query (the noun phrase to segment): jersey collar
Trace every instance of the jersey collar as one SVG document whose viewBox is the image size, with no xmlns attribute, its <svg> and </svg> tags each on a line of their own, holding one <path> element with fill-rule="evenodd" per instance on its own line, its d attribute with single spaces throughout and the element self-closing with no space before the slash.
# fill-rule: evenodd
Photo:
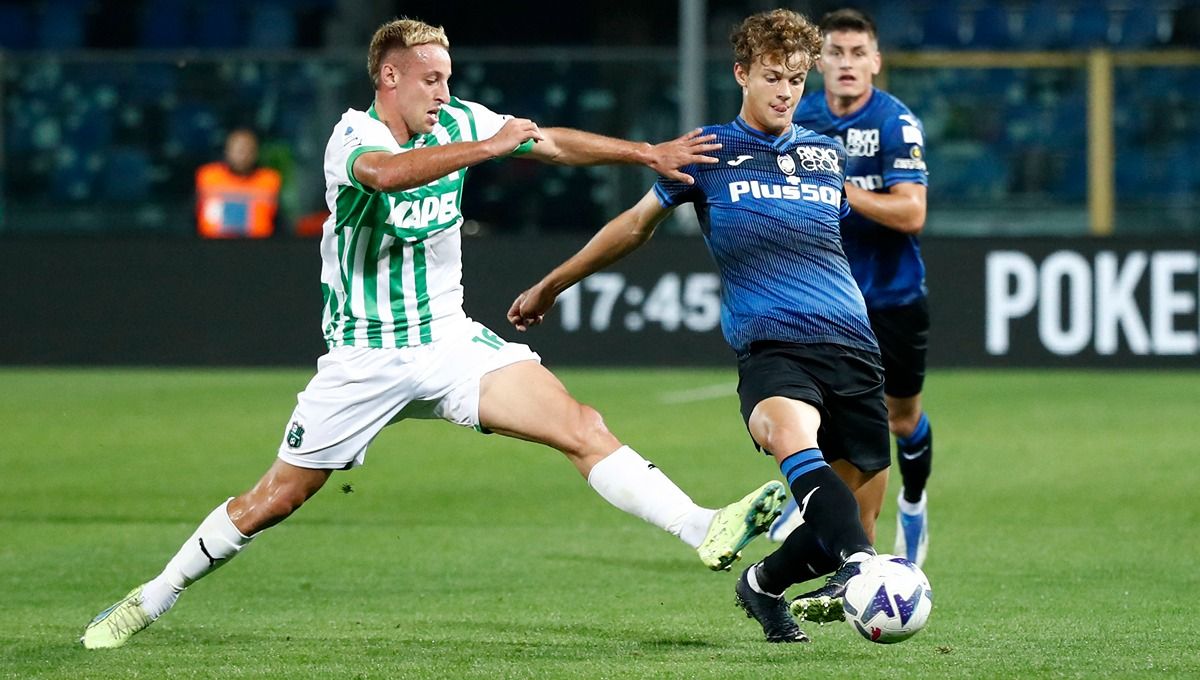
<svg viewBox="0 0 1200 680">
<path fill-rule="evenodd" d="M 408 141 L 400 145 L 401 148 L 420 148 L 426 145 L 429 141 L 425 138 L 433 135 L 413 135 Z M 378 121 L 382 122 L 377 113 L 374 100 L 366 112 L 370 117 Z"/>
<path fill-rule="evenodd" d="M 769 135 L 748 125 L 739 114 L 733 122 L 734 127 L 746 134 L 756 138 L 764 142 L 778 150 L 786 147 L 795 141 L 796 134 L 796 128 L 794 124 L 790 124 L 785 132 L 778 136 Z"/>
<path fill-rule="evenodd" d="M 856 121 L 865 116 L 868 111 L 872 109 L 874 105 L 879 99 L 879 95 L 880 91 L 876 87 L 872 86 L 870 94 L 867 100 L 861 108 L 854 112 L 842 117 L 837 116 L 833 112 L 824 96 L 822 95 L 821 102 L 828 116 L 837 124 L 844 124 Z"/>
</svg>

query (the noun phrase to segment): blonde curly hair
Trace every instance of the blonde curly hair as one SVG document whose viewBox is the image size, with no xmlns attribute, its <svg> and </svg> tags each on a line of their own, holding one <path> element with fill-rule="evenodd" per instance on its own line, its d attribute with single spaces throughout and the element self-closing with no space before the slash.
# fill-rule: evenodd
<svg viewBox="0 0 1200 680">
<path fill-rule="evenodd" d="M 410 47 L 426 44 L 437 44 L 449 50 L 449 42 L 443 27 L 431 25 L 418 20 L 399 18 L 382 25 L 375 31 L 369 46 L 367 68 L 373 84 L 378 88 L 380 69 L 384 58 L 390 50 Z"/>
<path fill-rule="evenodd" d="M 820 56 L 823 40 L 820 30 L 803 15 L 791 10 L 777 9 L 748 16 L 733 32 L 730 37 L 735 59 L 747 72 L 755 61 L 767 59 L 798 70 L 808 70 Z M 798 56 L 799 63 L 794 63 Z"/>
</svg>

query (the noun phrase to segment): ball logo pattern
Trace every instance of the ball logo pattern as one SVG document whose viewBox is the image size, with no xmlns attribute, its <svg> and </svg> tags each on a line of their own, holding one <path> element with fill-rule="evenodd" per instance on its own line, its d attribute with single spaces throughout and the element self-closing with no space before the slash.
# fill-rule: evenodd
<svg viewBox="0 0 1200 680">
<path fill-rule="evenodd" d="M 863 637 L 874 642 L 886 644 L 904 641 L 919 632 L 927 622 L 932 608 L 932 591 L 923 572 L 906 559 L 891 555 L 879 555 L 864 561 L 859 572 L 848 581 L 844 601 L 845 620 Z"/>
</svg>

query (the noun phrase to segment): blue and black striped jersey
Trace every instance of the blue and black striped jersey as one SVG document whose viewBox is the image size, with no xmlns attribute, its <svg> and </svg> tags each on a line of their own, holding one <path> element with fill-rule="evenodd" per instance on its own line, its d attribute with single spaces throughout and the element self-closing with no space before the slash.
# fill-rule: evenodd
<svg viewBox="0 0 1200 680">
<path fill-rule="evenodd" d="M 840 143 L 794 125 L 778 138 L 750 128 L 740 117 L 728 124 L 705 127 L 704 134 L 715 133 L 723 148 L 714 154 L 720 162 L 687 166 L 684 171 L 696 179 L 694 186 L 661 177 L 653 189 L 663 207 L 672 207 L 689 202 L 695 204 L 704 237 L 716 263 L 722 283 L 722 328 L 726 341 L 740 354 L 747 352 L 752 341 L 771 340 L 809 344 L 826 343 L 877 350 L 864 303 L 842 250 L 839 221 L 848 211 L 843 192 L 845 155 Z"/>
<path fill-rule="evenodd" d="M 850 183 L 867 190 L 885 192 L 894 184 L 905 182 L 927 185 L 927 174 L 923 125 L 905 105 L 892 95 L 876 88 L 865 106 L 851 115 L 839 118 L 831 113 L 823 91 L 805 97 L 798 106 L 793 118 L 795 123 L 821 134 L 836 137 L 842 141 L 847 152 L 846 177 Z M 842 222 L 843 246 L 855 278 L 870 309 L 884 309 L 913 303 L 926 296 L 924 264 L 921 257 L 918 239 L 876 223 L 853 211 Z"/>
</svg>

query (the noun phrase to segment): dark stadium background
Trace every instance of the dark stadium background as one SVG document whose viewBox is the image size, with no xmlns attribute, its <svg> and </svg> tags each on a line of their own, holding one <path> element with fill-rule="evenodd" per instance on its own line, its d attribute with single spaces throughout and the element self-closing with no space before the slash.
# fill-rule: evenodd
<svg viewBox="0 0 1200 680">
<path fill-rule="evenodd" d="M 738 110 L 725 39 L 735 21 L 769 2 L 357 2 L 328 0 L 101 2 L 90 0 L 38 0 L 0 4 L 0 284 L 7 295 L 0 322 L 0 364 L 309 364 L 320 352 L 316 243 L 292 235 L 297 222 L 323 209 L 320 156 L 331 125 L 347 107 L 366 108 L 371 94 L 364 67 L 366 42 L 376 24 L 400 14 L 446 25 L 455 59 L 454 94 L 550 125 L 567 125 L 636 139 L 663 140 L 698 122 L 727 120 Z M 1200 164 L 1200 4 L 1192 0 L 1016 1 L 930 0 L 909 3 L 859 2 L 880 23 L 885 86 L 903 98 L 925 122 L 931 173 L 929 220 L 924 237 L 936 331 L 930 357 L 934 365 L 1197 366 L 1200 353 Z M 643 191 L 654 177 L 636 168 L 566 169 L 509 161 L 474 169 L 465 200 L 467 311 L 498 330 L 509 298 Z M 725 364 L 729 358 L 716 330 L 657 318 L 641 301 L 668 278 L 701 282 L 711 267 L 687 216 L 666 224 L 651 250 L 622 265 L 617 303 L 605 319 L 595 315 L 595 290 L 581 295 L 583 323 L 568 329 L 560 318 L 528 338 L 545 356 L 576 364 Z M 226 130 L 248 124 L 262 135 L 263 160 L 285 174 L 280 236 L 265 243 L 203 243 L 194 237 L 192 178 L 196 166 L 218 157 Z M 816 17 L 839 2 L 781 3 Z M 689 302 L 679 293 L 675 313 L 687 316 Z"/>
</svg>

